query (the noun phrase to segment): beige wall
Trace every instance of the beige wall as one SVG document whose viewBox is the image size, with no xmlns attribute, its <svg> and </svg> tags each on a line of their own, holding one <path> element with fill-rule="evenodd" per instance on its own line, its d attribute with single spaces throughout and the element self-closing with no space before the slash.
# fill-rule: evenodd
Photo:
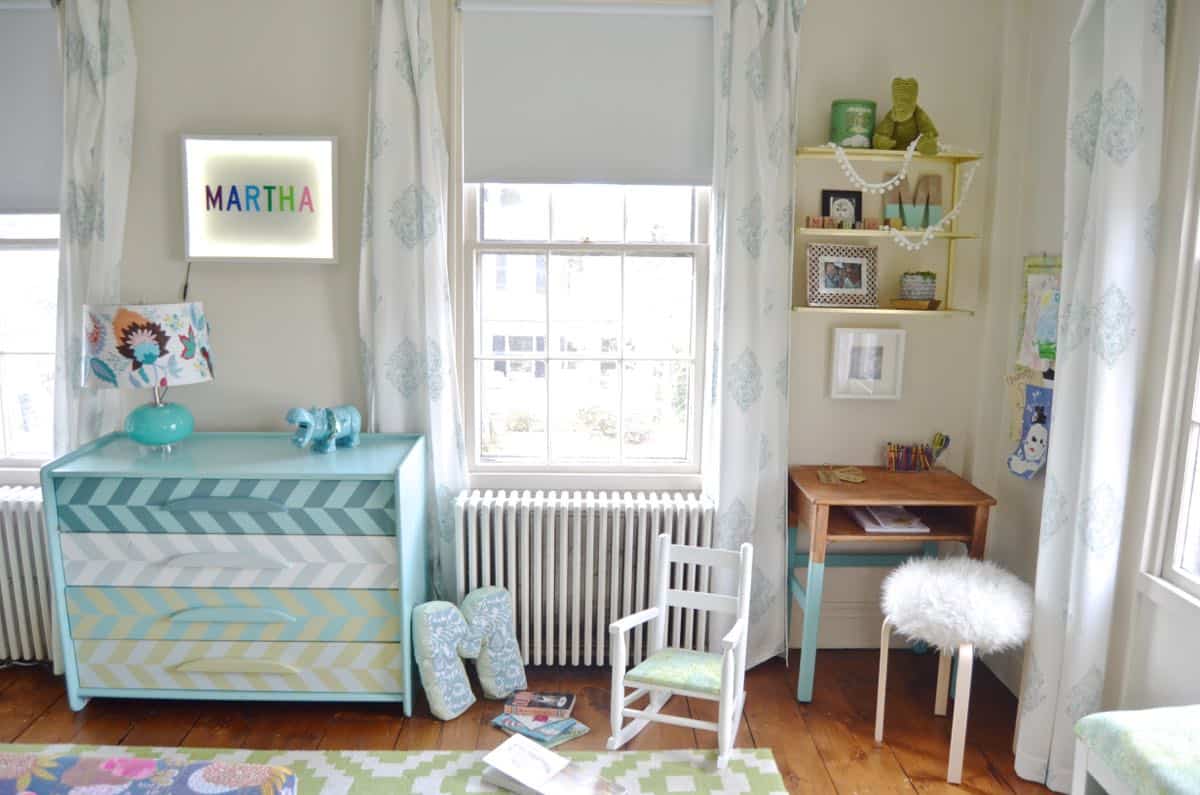
<svg viewBox="0 0 1200 795">
<path fill-rule="evenodd" d="M 794 312 L 792 318 L 790 463 L 832 463 L 879 464 L 884 442 L 927 440 L 939 429 L 953 438 L 945 460 L 953 470 L 969 475 L 974 444 L 980 341 L 989 311 L 984 277 L 992 254 L 988 245 L 991 197 L 995 172 L 994 140 L 1001 81 L 1001 34 L 1006 3 L 977 0 L 949 3 L 938 0 L 898 3 L 881 0 L 809 0 L 803 19 L 797 133 L 802 146 L 827 141 L 830 102 L 838 97 L 875 99 L 880 117 L 890 108 L 890 81 L 895 76 L 916 76 L 920 83 L 920 103 L 931 114 L 945 143 L 986 153 L 960 221 L 960 229 L 984 233 L 984 240 L 959 243 L 954 304 L 978 310 L 975 315 L 910 317 Z M 899 401 L 851 401 L 830 399 L 829 375 L 834 327 L 897 327 L 907 330 L 903 393 Z M 870 646 L 878 643 L 880 569 L 832 569 L 826 572 L 821 646 Z M 935 269 L 944 280 L 945 244 L 937 242 L 913 255 L 884 240 L 879 246 L 882 297 L 894 297 L 899 274 L 906 269 Z M 821 188 L 851 188 L 833 164 L 801 164 L 797 171 L 798 213 L 817 213 Z M 794 304 L 804 304 L 804 238 L 798 238 Z M 802 613 L 796 610 L 790 638 L 798 645 Z M 878 216 L 880 198 L 866 197 L 865 213 Z M 863 171 L 864 177 L 880 179 L 883 170 Z M 949 171 L 942 179 L 948 200 Z"/>
<path fill-rule="evenodd" d="M 132 0 L 131 8 L 139 65 L 133 163 L 121 293 L 126 301 L 177 301 L 184 281 L 180 136 L 185 133 L 248 133 L 338 136 L 338 265 L 201 263 L 192 265 L 189 298 L 203 301 L 213 326 L 215 382 L 173 391 L 171 397 L 192 409 L 200 430 L 283 430 L 285 409 L 295 405 L 364 404 L 357 332 L 357 290 L 368 91 L 367 80 L 371 3 L 325 0 Z M 435 0 L 434 28 L 438 43 L 438 75 L 444 86 L 448 74 L 449 4 Z"/>
</svg>

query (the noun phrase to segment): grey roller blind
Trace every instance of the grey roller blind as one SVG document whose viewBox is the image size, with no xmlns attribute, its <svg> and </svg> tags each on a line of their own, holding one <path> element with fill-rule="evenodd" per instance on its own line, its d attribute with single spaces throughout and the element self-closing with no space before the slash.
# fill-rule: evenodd
<svg viewBox="0 0 1200 795">
<path fill-rule="evenodd" d="M 32 3 L 17 4 L 0 2 L 0 117 L 3 121 L 0 125 L 0 212 L 53 212 L 58 210 L 62 131 L 62 91 L 56 15 L 47 2 L 44 9 Z"/>
<path fill-rule="evenodd" d="M 712 179 L 714 65 L 711 14 L 703 4 L 603 3 L 534 3 L 511 0 L 462 0 L 465 177 L 468 182 L 509 181 L 517 182 L 708 185 Z"/>
</svg>

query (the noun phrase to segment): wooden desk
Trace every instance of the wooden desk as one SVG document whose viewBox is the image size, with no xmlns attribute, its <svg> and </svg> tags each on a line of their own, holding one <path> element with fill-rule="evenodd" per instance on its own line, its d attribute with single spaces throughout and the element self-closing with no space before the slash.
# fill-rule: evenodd
<svg viewBox="0 0 1200 795">
<path fill-rule="evenodd" d="M 971 558 L 983 558 L 989 513 L 996 500 L 964 479 L 946 470 L 916 473 L 888 471 L 881 467 L 862 467 L 866 482 L 821 484 L 815 466 L 800 466 L 789 469 L 789 525 L 791 536 L 789 620 L 793 601 L 800 603 L 804 613 L 797 700 L 811 701 L 825 565 L 840 567 L 895 566 L 913 555 L 897 554 L 826 554 L 830 542 L 868 548 L 873 543 L 922 542 L 922 555 L 936 555 L 938 542 L 964 543 Z M 864 531 L 845 508 L 866 505 L 901 505 L 907 507 L 930 527 L 930 533 L 902 533 L 872 534 Z M 797 530 L 802 523 L 810 532 L 809 550 L 801 554 L 796 548 Z M 807 567 L 808 579 L 803 587 L 796 578 L 795 568 Z"/>
</svg>

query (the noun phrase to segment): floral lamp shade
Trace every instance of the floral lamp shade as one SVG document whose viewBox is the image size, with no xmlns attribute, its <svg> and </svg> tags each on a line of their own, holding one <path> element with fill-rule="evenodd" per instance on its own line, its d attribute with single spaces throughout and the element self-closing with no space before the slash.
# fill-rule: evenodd
<svg viewBox="0 0 1200 795">
<path fill-rule="evenodd" d="M 200 302 L 176 304 L 85 306 L 83 316 L 83 363 L 82 382 L 84 387 L 161 388 L 201 383 L 212 380 L 213 372 L 209 340 L 209 323 Z"/>
</svg>

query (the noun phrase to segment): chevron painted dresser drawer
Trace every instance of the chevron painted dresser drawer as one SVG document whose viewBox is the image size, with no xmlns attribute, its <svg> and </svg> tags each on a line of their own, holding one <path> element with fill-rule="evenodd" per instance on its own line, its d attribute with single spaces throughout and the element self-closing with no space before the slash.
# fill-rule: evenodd
<svg viewBox="0 0 1200 795">
<path fill-rule="evenodd" d="M 71 707 L 80 710 L 90 697 L 126 697 L 399 701 L 411 715 L 413 688 L 410 618 L 412 607 L 428 598 L 425 455 L 421 436 L 363 433 L 360 446 L 320 455 L 294 448 L 287 434 L 196 433 L 166 453 L 142 447 L 121 434 L 108 435 L 46 466 L 42 471 L 56 598 Z"/>
</svg>

